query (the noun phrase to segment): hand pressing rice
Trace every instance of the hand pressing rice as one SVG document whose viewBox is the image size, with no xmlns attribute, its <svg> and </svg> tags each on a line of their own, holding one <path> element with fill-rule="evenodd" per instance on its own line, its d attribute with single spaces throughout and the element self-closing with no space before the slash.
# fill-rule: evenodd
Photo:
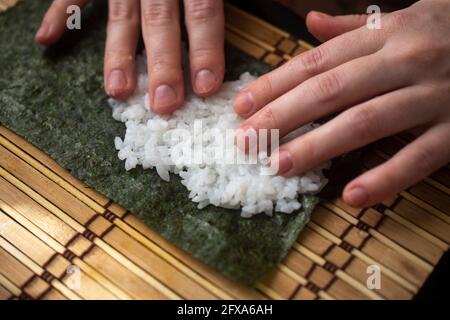
<svg viewBox="0 0 450 320">
<path fill-rule="evenodd" d="M 144 59 L 140 58 L 138 64 L 139 74 L 138 87 L 133 96 L 124 101 L 110 100 L 114 119 L 126 124 L 125 138 L 116 137 L 114 142 L 120 159 L 125 161 L 125 169 L 130 170 L 140 165 L 145 169 L 155 169 L 161 178 L 167 181 L 170 179 L 169 171 L 178 174 L 182 179 L 182 183 L 190 192 L 189 196 L 201 209 L 210 204 L 226 208 L 242 208 L 240 216 L 249 217 L 262 212 L 270 216 L 274 211 L 290 213 L 300 208 L 301 204 L 297 200 L 298 194 L 313 193 L 318 192 L 327 182 L 322 173 L 323 166 L 298 177 L 286 178 L 274 175 L 267 175 L 267 154 L 261 152 L 254 163 L 237 163 L 236 158 L 244 159 L 242 151 L 235 146 L 233 134 L 243 120 L 233 111 L 233 100 L 239 91 L 255 78 L 248 73 L 242 74 L 239 80 L 225 83 L 223 87 L 214 97 L 200 98 L 191 93 L 187 94 L 184 106 L 171 115 L 163 116 L 155 114 L 148 103 L 146 66 Z M 314 125 L 310 124 L 289 135 L 290 139 L 312 129 Z"/>
</svg>

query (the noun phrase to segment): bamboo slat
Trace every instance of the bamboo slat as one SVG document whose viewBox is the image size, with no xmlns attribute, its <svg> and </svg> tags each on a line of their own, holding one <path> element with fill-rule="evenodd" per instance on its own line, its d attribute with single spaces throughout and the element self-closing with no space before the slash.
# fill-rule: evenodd
<svg viewBox="0 0 450 320">
<path fill-rule="evenodd" d="M 229 280 L 164 239 L 146 226 L 137 217 L 72 176 L 52 159 L 17 135 L 4 127 L 0 127 L 0 299 L 32 298 L 40 299 L 219 299 L 410 299 L 416 294 L 450 245 L 450 171 L 448 165 L 416 185 L 377 206 L 365 210 L 350 208 L 340 199 L 323 203 L 313 212 L 312 220 L 302 233 L 288 255 L 275 270 L 263 278 L 254 288 L 244 287 Z M 227 4 L 226 9 L 226 40 L 255 58 L 273 66 L 278 66 L 313 47 L 308 44 L 253 16 Z M 377 165 L 390 157 L 414 138 L 409 133 L 381 140 L 364 156 L 366 170 Z M 381 270 L 381 288 L 372 290 L 367 287 L 368 267 L 378 265 Z M 0 0 L 0 12 L 11 6 L 17 1 Z M 74 271 L 79 277 L 80 286 L 73 286 Z"/>
</svg>

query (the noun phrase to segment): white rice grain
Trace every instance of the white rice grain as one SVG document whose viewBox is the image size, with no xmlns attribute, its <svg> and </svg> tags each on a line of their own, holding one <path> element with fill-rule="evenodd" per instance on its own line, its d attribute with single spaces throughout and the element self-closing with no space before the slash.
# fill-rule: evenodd
<svg viewBox="0 0 450 320">
<path fill-rule="evenodd" d="M 145 169 L 155 169 L 163 180 L 169 181 L 171 172 L 180 175 L 182 183 L 190 192 L 189 196 L 201 209 L 211 204 L 220 207 L 241 209 L 241 216 L 248 217 L 261 213 L 272 215 L 273 211 L 289 213 L 299 209 L 301 205 L 297 199 L 299 194 L 318 192 L 327 182 L 322 173 L 323 166 L 307 173 L 300 177 L 286 178 L 274 175 L 262 175 L 268 168 L 260 162 L 253 164 L 228 164 L 214 156 L 214 151 L 221 150 L 225 156 L 239 151 L 233 141 L 227 143 L 225 137 L 226 130 L 236 130 L 243 120 L 233 111 L 233 99 L 243 87 L 255 78 L 246 72 L 236 81 L 225 83 L 220 91 L 215 96 L 207 98 L 200 98 L 191 93 L 187 93 L 184 106 L 170 116 L 160 116 L 152 111 L 148 101 L 146 65 L 144 60 L 141 56 L 138 60 L 139 71 L 138 86 L 133 96 L 123 102 L 110 99 L 113 118 L 124 123 L 126 127 L 125 138 L 116 137 L 114 143 L 119 159 L 125 160 L 125 169 L 130 170 L 140 165 Z M 180 141 L 176 134 L 178 129 L 183 129 L 193 134 L 191 141 Z M 286 139 L 290 139 L 314 128 L 316 125 L 310 124 L 289 135 Z M 196 135 L 195 127 L 200 119 L 203 122 L 203 136 Z M 189 159 L 187 150 L 196 144 L 201 144 L 201 150 L 195 150 Z M 192 160 L 192 156 L 202 156 L 202 163 L 196 163 Z M 258 155 L 259 160 L 267 160 L 267 154 L 263 153 Z"/>
</svg>

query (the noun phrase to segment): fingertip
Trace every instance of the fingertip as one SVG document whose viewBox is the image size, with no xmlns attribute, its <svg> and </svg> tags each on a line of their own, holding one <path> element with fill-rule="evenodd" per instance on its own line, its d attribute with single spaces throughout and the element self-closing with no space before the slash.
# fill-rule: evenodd
<svg viewBox="0 0 450 320">
<path fill-rule="evenodd" d="M 134 90 L 130 90 L 129 88 L 122 88 L 124 89 L 111 90 L 107 89 L 106 92 L 108 96 L 114 99 L 120 100 L 124 100 L 128 98 L 133 94 Z"/>
<path fill-rule="evenodd" d="M 343 192 L 343 198 L 344 202 L 354 208 L 362 208 L 368 206 L 369 200 L 370 199 L 369 194 L 366 188 L 363 186 L 359 184 L 351 184 L 347 185 Z"/>
<path fill-rule="evenodd" d="M 43 22 L 36 33 L 35 38 L 35 40 L 38 44 L 47 46 L 52 44 L 56 42 L 57 38 L 57 36 L 55 36 L 53 29 L 52 31 L 52 26 L 48 23 L 47 22 Z"/>
<path fill-rule="evenodd" d="M 316 11 L 312 10 L 314 11 L 310 11 L 307 16 L 307 20 L 316 19 L 320 19 L 327 18 L 331 17 L 331 16 L 327 14 L 322 12 Z"/>
<path fill-rule="evenodd" d="M 167 84 L 159 84 L 154 91 L 151 105 L 154 112 L 161 115 L 171 114 L 179 108 L 180 108 L 183 102 L 183 95 L 182 90 L 177 90 L 173 87 Z"/>
<path fill-rule="evenodd" d="M 108 95 L 112 98 L 122 100 L 127 98 L 134 92 L 136 83 L 135 85 L 134 75 L 128 74 L 121 69 L 115 69 L 107 73 L 105 80 L 105 90 Z"/>
<path fill-rule="evenodd" d="M 330 34 L 331 30 L 329 19 L 333 17 L 324 13 L 315 11 L 311 11 L 307 16 L 306 23 L 308 31 L 321 41 L 325 41 L 332 37 Z"/>
<path fill-rule="evenodd" d="M 306 21 L 306 22 L 308 29 L 312 26 L 315 26 L 316 23 L 324 21 L 324 19 L 328 18 L 332 17 L 331 16 L 322 12 L 316 11 L 311 11 L 307 14 Z"/>
<path fill-rule="evenodd" d="M 239 93 L 234 102 L 234 109 L 236 113 L 242 117 L 248 117 L 251 115 L 254 105 L 254 101 L 253 97 L 251 93 L 246 91 L 242 91 L 244 92 Z"/>
<path fill-rule="evenodd" d="M 289 150 L 285 149 L 279 149 L 272 155 L 270 159 L 271 161 L 271 166 L 273 160 L 273 164 L 277 169 L 277 174 L 283 176 L 288 177 L 292 175 L 292 172 L 294 168 L 294 163 L 293 158 Z"/>
<path fill-rule="evenodd" d="M 41 36 L 38 36 L 36 33 L 35 38 L 35 42 L 36 44 L 46 46 L 47 44 L 47 43 L 46 39 Z"/>
<path fill-rule="evenodd" d="M 197 72 L 196 72 L 195 76 L 193 80 L 193 86 L 195 94 L 202 97 L 207 97 L 212 95 L 216 93 L 220 88 L 222 84 L 223 79 L 223 75 L 217 75 L 217 73 L 211 69 L 205 68 Z"/>
</svg>

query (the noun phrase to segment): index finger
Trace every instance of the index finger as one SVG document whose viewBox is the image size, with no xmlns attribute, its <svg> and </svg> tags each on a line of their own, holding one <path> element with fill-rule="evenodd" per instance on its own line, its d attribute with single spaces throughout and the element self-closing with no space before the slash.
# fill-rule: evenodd
<svg viewBox="0 0 450 320">
<path fill-rule="evenodd" d="M 351 60 L 377 52 L 384 45 L 384 40 L 380 30 L 368 30 L 362 27 L 332 39 L 325 43 L 317 47 L 299 55 L 275 70 L 262 76 L 243 89 L 236 99 L 234 105 L 235 112 L 246 118 L 252 115 L 267 104 L 311 77 L 333 68 Z"/>
</svg>

